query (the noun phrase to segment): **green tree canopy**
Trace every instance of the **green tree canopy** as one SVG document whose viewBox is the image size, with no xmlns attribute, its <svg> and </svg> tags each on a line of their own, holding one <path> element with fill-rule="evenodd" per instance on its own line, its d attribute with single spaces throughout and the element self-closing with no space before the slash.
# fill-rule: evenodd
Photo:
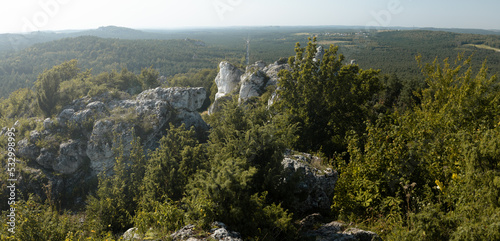
<svg viewBox="0 0 500 241">
<path fill-rule="evenodd" d="M 159 72 L 151 66 L 152 67 L 146 68 L 142 68 L 140 76 L 140 79 L 143 85 L 143 89 L 148 89 L 157 87 L 160 85 L 158 80 L 159 74 Z"/>
<path fill-rule="evenodd" d="M 336 151 L 345 151 L 346 143 L 344 139 L 346 133 L 350 130 L 364 131 L 364 123 L 370 112 L 370 102 L 381 87 L 378 75 L 379 71 L 371 70 L 362 70 L 356 65 L 346 65 L 341 62 L 345 59 L 343 55 L 337 55 L 338 47 L 331 46 L 325 53 L 322 60 L 316 59 L 317 49 L 316 38 L 308 43 L 307 48 L 301 48 L 298 42 L 295 49 L 296 55 L 289 58 L 290 71 L 284 70 L 279 74 L 280 78 L 278 84 L 278 99 L 275 104 L 278 111 L 288 118 L 288 123 L 298 123 L 298 140 L 294 143 L 294 147 L 302 151 L 322 151 L 329 155 Z"/>
<path fill-rule="evenodd" d="M 500 235 L 498 227 L 500 210 L 499 196 L 500 192 L 500 151 L 500 83 L 496 76 L 488 76 L 488 70 L 485 64 L 474 76 L 470 60 L 459 56 L 453 65 L 447 58 L 440 64 L 437 60 L 430 64 L 421 65 L 428 87 L 422 91 L 420 104 L 402 113 L 397 112 L 383 116 L 372 124 L 368 124 L 367 133 L 353 136 L 349 143 L 350 160 L 348 164 L 339 166 L 341 174 L 336 187 L 337 193 L 347 193 L 334 196 L 333 210 L 344 218 L 365 219 L 369 217 L 384 217 L 388 225 L 402 226 L 392 239 L 399 239 L 403 236 L 411 240 L 496 240 Z"/>
<path fill-rule="evenodd" d="M 61 82 L 69 80 L 77 76 L 79 69 L 77 66 L 77 60 L 70 60 L 72 61 L 65 62 L 60 65 L 56 66 L 49 70 L 45 70 L 42 74 L 39 75 L 35 83 L 37 103 L 38 106 L 45 116 L 49 116 L 53 114 L 56 107 L 59 102 L 59 90 Z"/>
</svg>

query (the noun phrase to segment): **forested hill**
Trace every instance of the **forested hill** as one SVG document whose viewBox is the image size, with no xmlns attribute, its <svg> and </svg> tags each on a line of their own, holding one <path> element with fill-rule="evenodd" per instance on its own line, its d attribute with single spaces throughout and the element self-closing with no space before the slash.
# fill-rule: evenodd
<svg viewBox="0 0 500 241">
<path fill-rule="evenodd" d="M 33 32 L 25 34 L 0 34 L 0 53 L 18 51 L 38 43 L 43 43 L 70 37 L 93 36 L 103 38 L 130 39 L 173 39 L 169 34 L 147 32 L 128 28 L 113 26 L 105 26 L 97 29 L 68 31 L 54 32 Z"/>
<path fill-rule="evenodd" d="M 331 44 L 338 45 L 340 53 L 344 54 L 348 61 L 355 60 L 362 69 L 379 69 L 385 74 L 396 74 L 401 81 L 421 81 L 421 74 L 415 59 L 421 53 L 424 62 L 432 62 L 436 56 L 440 59 L 456 57 L 460 53 L 472 57 L 473 66 L 479 68 L 486 59 L 491 73 L 500 73 L 500 36 L 456 33 L 439 31 L 416 30 L 402 31 L 391 30 L 364 32 L 360 29 L 337 29 L 330 27 L 318 28 L 295 27 L 281 28 L 277 27 L 263 28 L 236 28 L 176 31 L 152 33 L 117 27 L 104 27 L 96 30 L 90 30 L 84 33 L 108 38 L 89 36 L 66 38 L 44 43 L 40 43 L 16 52 L 0 54 L 0 97 L 6 97 L 14 90 L 25 87 L 31 87 L 37 76 L 44 71 L 71 59 L 77 59 L 81 69 L 92 69 L 93 74 L 115 70 L 120 71 L 124 68 L 137 74 L 144 68 L 152 66 L 162 75 L 169 77 L 179 73 L 185 73 L 192 69 L 216 68 L 218 63 L 223 60 L 241 65 L 245 64 L 246 44 L 250 39 L 250 63 L 261 60 L 269 64 L 280 58 L 294 55 L 291 47 L 297 42 L 306 43 L 308 37 L 318 36 L 318 44 L 326 48 Z M 45 33 L 35 33 L 38 38 L 48 40 L 61 34 Z M 132 38 L 148 38 L 178 38 L 176 39 L 118 39 L 123 37 Z M 63 33 L 67 36 L 82 34 L 82 32 Z"/>
<path fill-rule="evenodd" d="M 415 56 L 422 55 L 424 62 L 431 62 L 436 58 L 442 59 L 447 58 L 453 59 L 459 54 L 463 54 L 467 57 L 472 56 L 473 66 L 478 70 L 481 66 L 482 62 L 487 61 L 490 73 L 500 73 L 500 36 L 492 35 L 462 34 L 458 33 L 417 30 L 412 31 L 390 31 L 374 33 L 366 39 L 354 38 L 344 42 L 339 43 L 340 47 L 340 51 L 344 53 L 348 59 L 355 59 L 362 68 L 368 68 L 381 69 L 383 73 L 391 74 L 396 73 L 401 80 L 407 80 L 421 77 L 421 73 L 415 60 Z"/>
<path fill-rule="evenodd" d="M 76 58 L 79 62 L 79 67 L 83 69 L 92 69 L 92 73 L 98 73 L 126 68 L 130 71 L 138 73 L 141 69 L 152 66 L 159 71 L 161 75 L 172 76 L 178 73 L 184 73 L 192 69 L 215 68 L 222 59 L 240 59 L 245 53 L 239 54 L 222 51 L 218 48 L 207 46 L 201 41 L 188 39 L 180 40 L 134 40 L 104 39 L 96 37 L 86 36 L 87 37 L 68 38 L 46 43 L 38 44 L 18 52 L 9 54 L 0 60 L 0 82 L 3 87 L 0 91 L 0 96 L 6 97 L 10 92 L 23 87 L 31 87 L 38 74 L 51 67 Z"/>
</svg>

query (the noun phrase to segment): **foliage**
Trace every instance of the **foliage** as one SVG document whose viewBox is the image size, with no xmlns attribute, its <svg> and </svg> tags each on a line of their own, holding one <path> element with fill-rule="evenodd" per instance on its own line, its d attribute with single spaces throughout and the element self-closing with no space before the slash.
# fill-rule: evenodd
<svg viewBox="0 0 500 241">
<path fill-rule="evenodd" d="M 177 230 L 181 228 L 185 225 L 184 218 L 184 211 L 175 203 L 170 200 L 165 201 L 167 202 L 153 201 L 148 202 L 147 206 L 143 206 L 138 212 L 134 218 L 134 226 L 137 227 L 139 232 L 144 234 L 151 229 L 153 229 L 157 236 L 165 236 L 173 231 Z"/>
<path fill-rule="evenodd" d="M 7 228 L 4 227 L 0 230 L 1 240 L 23 240 L 44 241 L 48 240 L 59 241 L 64 241 L 68 232 L 76 232 L 82 228 L 78 221 L 79 217 L 71 215 L 68 213 L 58 214 L 60 213 L 47 203 L 42 204 L 35 197 L 31 196 L 25 201 L 17 201 L 15 206 L 16 210 L 16 220 L 15 233 L 13 234 L 7 231 Z M 5 211 L 2 215 L 4 220 L 6 220 L 7 213 Z M 4 226 L 7 222 L 3 222 Z"/>
<path fill-rule="evenodd" d="M 280 206 L 275 203 L 285 199 L 284 190 L 280 189 L 281 160 L 284 146 L 279 135 L 275 126 L 267 121 L 269 111 L 263 106 L 238 106 L 236 97 L 220 113 L 216 113 L 211 119 L 211 123 L 214 127 L 210 134 L 208 151 L 210 169 L 198 173 L 189 185 L 187 199 L 197 199 L 204 197 L 210 199 L 213 204 L 208 212 L 214 214 L 215 220 L 221 221 L 241 232 L 245 236 L 257 235 L 261 238 L 271 240 L 284 238 L 293 235 L 294 228 L 291 224 L 290 214 Z"/>
<path fill-rule="evenodd" d="M 142 183 L 144 189 L 143 194 L 144 199 L 148 201 L 162 201 L 168 198 L 176 201 L 181 199 L 184 193 L 189 177 L 193 175 L 198 169 L 202 169 L 205 158 L 204 147 L 198 143 L 194 136 L 195 134 L 194 129 L 186 130 L 185 125 L 174 127 L 172 123 L 168 132 L 160 141 L 160 147 L 151 153 L 146 167 L 144 179 Z"/>
<path fill-rule="evenodd" d="M 35 105 L 36 95 L 32 90 L 26 88 L 22 88 L 17 90 L 10 94 L 9 98 L 0 102 L 1 109 L 0 112 L 0 116 L 8 118 L 13 118 L 26 117 L 24 118 L 34 117 L 37 113 L 38 109 Z"/>
<path fill-rule="evenodd" d="M 498 165 L 500 157 L 497 147 L 500 135 L 499 124 L 500 84 L 496 76 L 488 77 L 486 64 L 473 76 L 470 58 L 465 59 L 459 55 L 454 66 L 446 58 L 442 65 L 435 61 L 431 64 L 421 65 L 428 87 L 420 94 L 421 103 L 413 109 L 384 116 L 374 124 L 368 123 L 367 133 L 351 135 L 349 146 L 350 161 L 340 165 L 341 175 L 335 191 L 348 193 L 346 195 L 335 195 L 332 208 L 343 218 L 360 219 L 366 218 L 404 220 L 398 224 L 405 226 L 408 234 L 395 230 L 392 238 L 397 239 L 402 236 L 412 239 L 448 239 L 455 240 L 492 238 L 500 232 L 492 226 L 484 229 L 479 227 L 484 221 L 480 213 L 488 217 L 491 223 L 498 223 L 498 187 L 491 183 L 499 173 Z"/>
<path fill-rule="evenodd" d="M 299 137 L 294 147 L 302 151 L 322 151 L 330 156 L 336 151 L 345 151 L 344 135 L 350 130 L 364 130 L 363 122 L 369 117 L 370 102 L 375 94 L 379 91 L 381 87 L 377 71 L 371 70 L 362 70 L 356 65 L 343 65 L 344 55 L 337 56 L 338 47 L 331 45 L 329 49 L 325 51 L 322 61 L 316 60 L 317 48 L 316 38 L 304 48 L 300 48 L 300 44 L 296 45 L 296 56 L 290 57 L 289 64 L 292 70 L 280 72 L 279 87 L 277 93 L 279 97 L 275 104 L 278 110 L 286 116 L 291 123 L 298 123 Z"/>
<path fill-rule="evenodd" d="M 75 77 L 79 70 L 76 66 L 78 61 L 73 60 L 72 61 L 66 62 L 49 70 L 47 70 L 40 74 L 35 84 L 37 104 L 41 111 L 47 116 L 51 116 L 59 102 L 59 93 L 60 83 L 64 81 L 70 80 L 71 78 Z"/>
<path fill-rule="evenodd" d="M 99 180 L 98 189 L 96 195 L 88 198 L 88 204 L 86 209 L 87 217 L 87 226 L 94 230 L 99 234 L 105 231 L 111 231 L 115 232 L 124 231 L 131 226 L 133 217 L 138 206 L 140 194 L 136 187 L 140 185 L 144 176 L 145 157 L 138 137 L 134 137 L 130 153 L 131 163 L 124 157 L 123 148 L 123 144 L 116 150 L 118 154 L 113 170 L 112 175 L 109 176 L 105 173 L 99 174 Z"/>
<path fill-rule="evenodd" d="M 148 68 L 142 68 L 141 73 L 139 78 L 142 84 L 144 90 L 158 87 L 160 84 L 158 81 L 159 73 L 157 70 L 153 69 L 153 66 L 152 66 Z"/>
</svg>

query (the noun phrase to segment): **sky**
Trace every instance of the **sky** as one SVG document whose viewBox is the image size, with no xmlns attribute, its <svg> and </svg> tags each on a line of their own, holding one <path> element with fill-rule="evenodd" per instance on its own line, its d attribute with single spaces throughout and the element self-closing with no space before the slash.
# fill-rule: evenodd
<svg viewBox="0 0 500 241">
<path fill-rule="evenodd" d="M 17 1 L 1 1 L 0 6 L 0 33 L 17 33 L 21 32 L 93 29 L 103 26 L 116 26 L 140 29 L 167 29 L 193 27 L 252 26 L 307 26 L 336 25 L 357 26 L 463 28 L 492 29 L 500 30 L 500 1 L 496 0 L 324 0 L 139 0 L 34 0 L 21 0 Z"/>
</svg>

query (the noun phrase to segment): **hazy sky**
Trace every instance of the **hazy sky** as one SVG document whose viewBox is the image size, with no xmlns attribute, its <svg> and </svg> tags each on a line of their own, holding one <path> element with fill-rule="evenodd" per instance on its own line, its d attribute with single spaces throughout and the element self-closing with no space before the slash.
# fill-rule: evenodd
<svg viewBox="0 0 500 241">
<path fill-rule="evenodd" d="M 389 26 L 500 29 L 500 1 L 496 0 L 345 0 L 177 0 L 84 0 L 21 0 L 17 1 L 1 1 L 0 6 L 0 33 L 45 30 L 88 29 L 111 25 L 135 28 L 168 28 L 217 26 L 324 25 Z"/>
</svg>

